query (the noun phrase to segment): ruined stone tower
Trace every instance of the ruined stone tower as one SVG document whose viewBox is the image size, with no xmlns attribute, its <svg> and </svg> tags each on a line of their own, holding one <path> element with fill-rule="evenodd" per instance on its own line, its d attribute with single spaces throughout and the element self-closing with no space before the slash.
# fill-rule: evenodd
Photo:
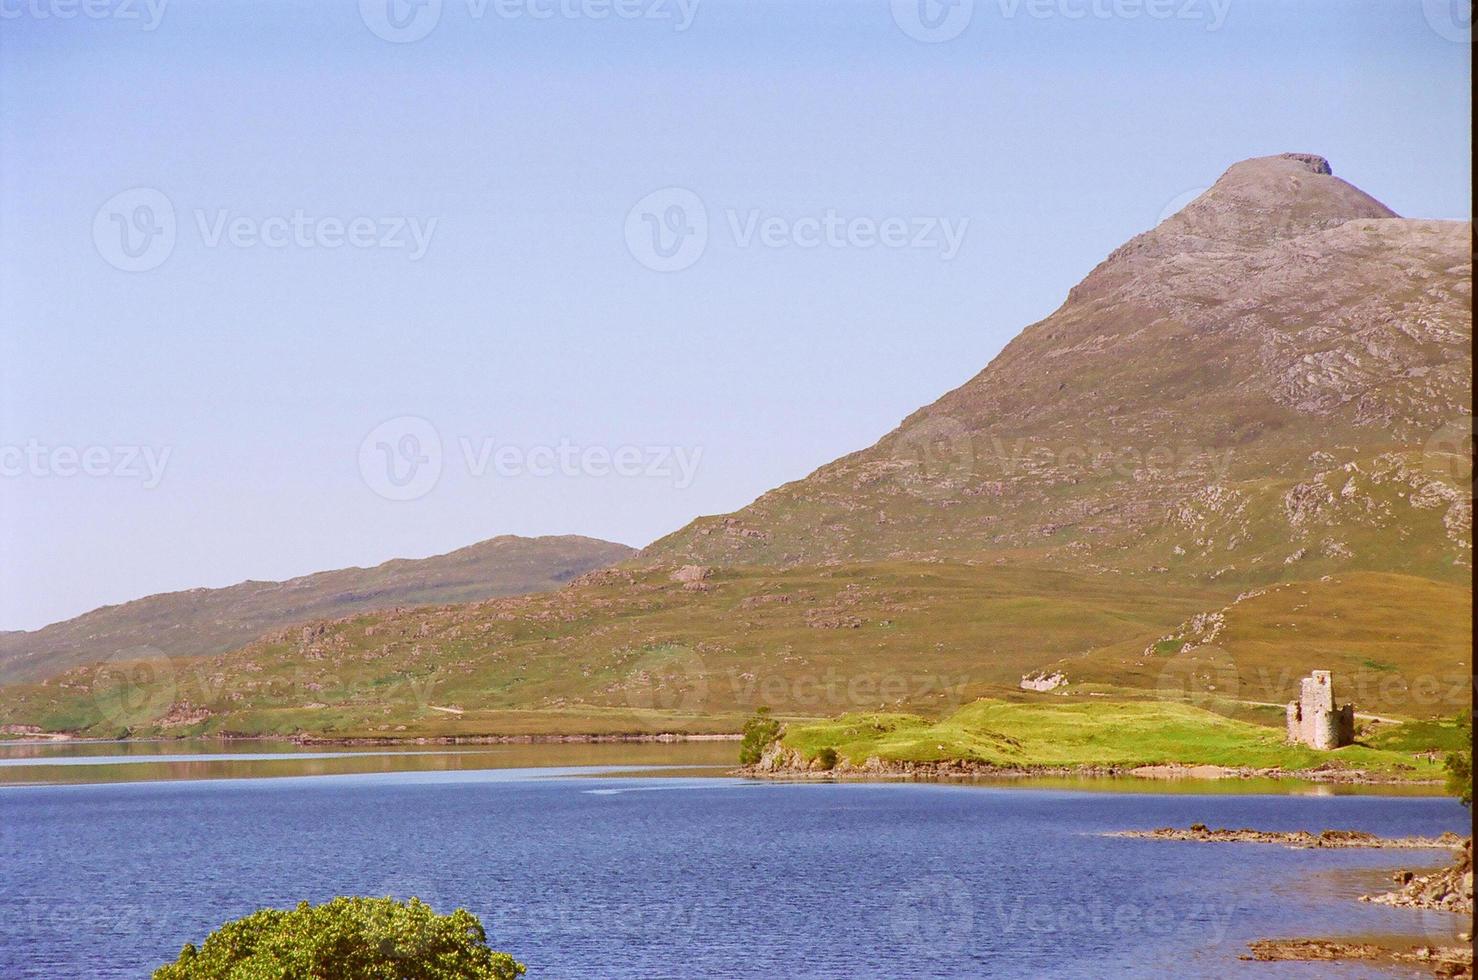
<svg viewBox="0 0 1478 980">
<path fill-rule="evenodd" d="M 1290 742 L 1305 744 L 1317 749 L 1326 750 L 1352 744 L 1354 731 L 1354 712 L 1351 703 L 1335 709 L 1331 671 L 1316 670 L 1301 680 L 1299 700 L 1288 703 L 1286 711 L 1287 737 Z"/>
</svg>

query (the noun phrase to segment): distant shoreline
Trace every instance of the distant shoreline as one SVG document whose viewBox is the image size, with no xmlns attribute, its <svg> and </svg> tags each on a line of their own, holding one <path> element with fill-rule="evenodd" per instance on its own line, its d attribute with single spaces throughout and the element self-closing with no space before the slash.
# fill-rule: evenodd
<svg viewBox="0 0 1478 980">
<path fill-rule="evenodd" d="M 735 733 L 531 734 L 489 735 L 359 736 L 336 737 L 306 734 L 284 735 L 251 735 L 217 734 L 137 738 L 96 738 L 59 733 L 33 733 L 21 737 L 0 739 L 0 745 L 105 744 L 147 744 L 195 741 L 244 742 L 288 742 L 300 745 L 358 745 L 373 746 L 420 745 L 538 744 L 678 743 L 684 742 L 739 741 L 743 735 Z"/>
<path fill-rule="evenodd" d="M 1407 778 L 1355 769 L 1322 768 L 1305 770 L 1170 764 L 1136 766 L 1094 765 L 1068 766 L 1000 766 L 963 760 L 939 762 L 916 762 L 870 759 L 862 767 L 841 763 L 829 769 L 820 769 L 793 758 L 786 763 L 770 767 L 758 766 L 742 767 L 735 772 L 746 777 L 776 780 L 849 780 L 964 781 L 974 779 L 1022 779 L 1044 777 L 1113 778 L 1175 781 L 1184 779 L 1233 781 L 1251 779 L 1266 779 L 1349 785 L 1443 786 L 1445 781 L 1437 779 Z"/>
</svg>

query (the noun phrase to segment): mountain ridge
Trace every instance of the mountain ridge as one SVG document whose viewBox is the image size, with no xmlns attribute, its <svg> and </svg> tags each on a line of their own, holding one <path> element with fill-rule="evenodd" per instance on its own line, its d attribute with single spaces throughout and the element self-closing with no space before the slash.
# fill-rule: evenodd
<svg viewBox="0 0 1478 980">
<path fill-rule="evenodd" d="M 970 380 L 914 412 L 872 446 L 844 456 L 728 515 L 704 517 L 642 549 L 644 561 L 768 564 L 945 556 L 968 559 L 1037 557 L 1073 563 L 1089 545 L 1116 558 L 1106 569 L 1141 572 L 1157 566 L 1203 579 L 1233 564 L 1248 582 L 1260 582 L 1299 546 L 1325 548 L 1327 542 L 1275 518 L 1287 495 L 1311 494 L 1349 464 L 1359 470 L 1359 507 L 1390 510 L 1388 523 L 1420 546 L 1394 569 L 1459 578 L 1470 576 L 1471 499 L 1457 494 L 1462 453 L 1441 442 L 1471 416 L 1471 223 L 1399 218 L 1379 201 L 1334 176 L 1322 156 L 1290 154 L 1239 162 L 1186 208 L 1111 252 L 1072 290 L 1057 311 L 1025 329 Z M 1175 513 L 1201 506 L 1208 491 L 1215 497 L 1255 497 L 1240 545 L 1261 537 L 1257 552 L 1214 563 L 1204 544 L 1150 540 Z M 1358 549 L 1334 531 L 1326 547 L 1353 551 L 1353 562 L 1328 567 L 1390 568 L 1390 557 L 1367 541 Z M 1442 496 L 1445 528 L 1394 502 L 1395 495 Z M 1304 541 L 1274 555 L 1279 534 Z"/>
<path fill-rule="evenodd" d="M 0 683 L 31 679 L 91 661 L 101 661 L 133 650 L 180 656 L 215 654 L 239 646 L 269 631 L 302 622 L 397 606 L 476 600 L 558 587 L 581 575 L 634 554 L 628 546 L 577 535 L 526 537 L 503 535 L 423 559 L 391 559 L 373 566 L 354 566 L 311 573 L 279 581 L 247 580 L 221 588 L 202 587 L 148 595 L 126 602 L 106 605 L 37 630 L 0 632 Z"/>
</svg>

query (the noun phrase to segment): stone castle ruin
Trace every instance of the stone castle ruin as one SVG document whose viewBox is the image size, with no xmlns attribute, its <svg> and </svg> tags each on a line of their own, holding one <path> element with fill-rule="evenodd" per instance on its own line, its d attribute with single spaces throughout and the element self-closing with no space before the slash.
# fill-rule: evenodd
<svg viewBox="0 0 1478 980">
<path fill-rule="evenodd" d="M 1331 671 L 1315 669 L 1310 676 L 1302 679 L 1299 700 L 1288 703 L 1286 711 L 1287 737 L 1289 742 L 1305 744 L 1317 749 L 1326 750 L 1352 744 L 1354 737 L 1354 710 L 1351 704 L 1335 709 Z"/>
</svg>

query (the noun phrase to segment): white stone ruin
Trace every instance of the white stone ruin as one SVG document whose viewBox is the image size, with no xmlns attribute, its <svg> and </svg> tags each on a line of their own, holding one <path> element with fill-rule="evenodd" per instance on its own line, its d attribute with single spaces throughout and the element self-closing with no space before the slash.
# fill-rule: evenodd
<svg viewBox="0 0 1478 980">
<path fill-rule="evenodd" d="M 1331 672 L 1326 670 L 1313 670 L 1310 676 L 1301 680 L 1299 700 L 1288 703 L 1286 710 L 1287 738 L 1289 742 L 1303 744 L 1322 750 L 1334 749 L 1352 743 L 1354 732 L 1354 711 L 1351 703 L 1335 709 Z"/>
</svg>

